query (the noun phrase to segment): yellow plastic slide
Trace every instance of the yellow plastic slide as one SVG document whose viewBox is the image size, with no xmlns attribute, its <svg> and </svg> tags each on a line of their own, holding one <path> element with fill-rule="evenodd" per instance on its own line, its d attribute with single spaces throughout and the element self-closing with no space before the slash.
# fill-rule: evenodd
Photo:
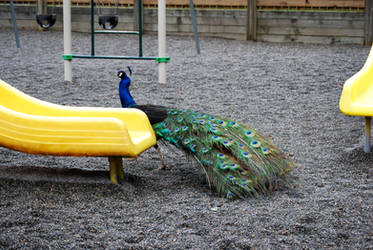
<svg viewBox="0 0 373 250">
<path fill-rule="evenodd" d="M 373 115 L 373 46 L 369 55 L 362 69 L 357 73 L 347 80 L 344 85 L 340 100 L 340 109 L 343 113 L 347 115 L 360 116 L 365 116 L 365 130 L 366 142 L 364 150 L 366 152 L 370 152 L 371 128 L 371 118 Z"/>
<path fill-rule="evenodd" d="M 148 148 L 154 145 L 156 141 L 154 132 L 145 113 L 137 109 L 109 108 L 75 107 L 66 106 L 49 103 L 32 97 L 16 89 L 0 79 L 0 146 L 15 150 L 33 154 L 40 154 L 60 156 L 109 156 L 112 181 L 116 183 L 116 173 L 122 177 L 121 156 L 135 157 Z"/>
</svg>

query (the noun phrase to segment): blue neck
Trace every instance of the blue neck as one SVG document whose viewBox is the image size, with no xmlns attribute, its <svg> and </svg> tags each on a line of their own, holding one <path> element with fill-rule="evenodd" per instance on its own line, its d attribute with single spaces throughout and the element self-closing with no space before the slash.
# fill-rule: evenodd
<svg viewBox="0 0 373 250">
<path fill-rule="evenodd" d="M 122 106 L 123 107 L 125 108 L 130 107 L 136 105 L 136 103 L 132 97 L 129 91 L 129 87 L 131 82 L 130 78 L 127 75 L 125 78 L 120 81 L 119 88 L 119 93 Z"/>
</svg>

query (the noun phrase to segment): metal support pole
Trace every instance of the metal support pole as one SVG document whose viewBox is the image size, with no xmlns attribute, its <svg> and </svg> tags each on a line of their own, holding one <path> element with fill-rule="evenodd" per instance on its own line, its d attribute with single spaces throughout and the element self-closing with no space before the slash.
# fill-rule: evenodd
<svg viewBox="0 0 373 250">
<path fill-rule="evenodd" d="M 371 144 L 371 117 L 365 117 L 365 127 L 364 131 L 365 137 L 365 142 L 364 151 L 365 153 L 369 153 L 370 152 Z"/>
<path fill-rule="evenodd" d="M 246 35 L 246 39 L 248 40 L 252 40 L 256 41 L 257 37 L 256 38 L 257 28 L 257 15 L 256 0 L 247 0 L 247 20 Z"/>
<path fill-rule="evenodd" d="M 142 0 L 138 0 L 138 23 L 139 41 L 139 57 L 141 57 L 143 56 L 142 47 L 142 43 L 143 25 L 143 21 L 142 4 Z"/>
<path fill-rule="evenodd" d="M 16 43 L 17 48 L 21 48 L 20 42 L 19 41 L 18 30 L 16 22 L 16 17 L 15 13 L 14 4 L 13 0 L 10 0 L 10 4 L 11 10 L 12 20 L 15 37 Z"/>
<path fill-rule="evenodd" d="M 63 8 L 64 38 L 64 54 L 67 55 L 71 55 L 72 53 L 71 29 L 71 0 L 63 0 Z M 65 81 L 72 82 L 72 60 L 64 60 L 64 63 Z"/>
<path fill-rule="evenodd" d="M 365 45 L 371 46 L 371 45 L 373 41 L 373 2 L 370 0 L 365 0 L 365 37 L 364 41 Z"/>
<path fill-rule="evenodd" d="M 159 57 L 163 59 L 166 55 L 166 0 L 158 0 L 158 49 Z M 158 74 L 159 79 L 159 83 L 166 83 L 166 62 L 159 62 L 158 66 L 159 76 Z"/>
<path fill-rule="evenodd" d="M 193 28 L 194 34 L 195 43 L 197 54 L 200 54 L 200 50 L 199 39 L 198 35 L 196 19 L 195 14 L 193 0 L 190 0 L 190 11 L 192 19 Z"/>
<path fill-rule="evenodd" d="M 95 37 L 94 20 L 94 0 L 91 0 L 90 3 L 91 6 L 90 7 L 91 18 L 90 22 L 91 30 L 91 56 L 94 56 L 95 54 Z"/>
</svg>

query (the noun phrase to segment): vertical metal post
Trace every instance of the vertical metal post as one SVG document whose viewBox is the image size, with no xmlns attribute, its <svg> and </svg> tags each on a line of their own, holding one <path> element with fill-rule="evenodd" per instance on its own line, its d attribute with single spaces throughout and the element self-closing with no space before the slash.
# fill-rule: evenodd
<svg viewBox="0 0 373 250">
<path fill-rule="evenodd" d="M 365 37 L 364 41 L 365 45 L 371 45 L 373 41 L 373 2 L 370 0 L 365 0 Z"/>
<path fill-rule="evenodd" d="M 247 0 L 247 16 L 246 39 L 249 40 L 256 40 L 256 35 L 257 29 L 256 31 L 257 23 L 257 15 L 256 0 Z"/>
<path fill-rule="evenodd" d="M 158 0 L 158 53 L 160 58 L 164 58 L 166 55 L 166 0 Z M 159 79 L 159 83 L 166 83 L 166 62 L 159 62 L 158 65 L 158 69 L 159 73 L 158 75 Z"/>
<path fill-rule="evenodd" d="M 365 117 L 365 127 L 364 131 L 365 137 L 365 142 L 364 151 L 365 153 L 369 153 L 370 152 L 371 144 L 371 117 Z"/>
<path fill-rule="evenodd" d="M 139 41 L 139 57 L 141 57 L 143 56 L 142 47 L 142 42 L 143 26 L 142 27 L 143 21 L 143 16 L 142 9 L 143 5 L 142 4 L 142 0 L 138 0 L 138 23 Z"/>
<path fill-rule="evenodd" d="M 71 0 L 63 0 L 63 9 L 64 39 L 64 54 L 67 55 L 71 55 L 72 53 L 71 29 Z M 64 60 L 65 81 L 72 82 L 72 60 Z"/>
<path fill-rule="evenodd" d="M 195 14 L 193 0 L 190 0 L 190 11 L 192 19 L 193 28 L 195 43 L 197 54 L 200 54 L 200 47 L 198 33 L 197 28 L 197 24 Z"/>
<path fill-rule="evenodd" d="M 90 25 L 91 27 L 91 56 L 94 56 L 95 54 L 95 37 L 94 20 L 94 0 L 92 0 L 90 1 L 91 9 L 90 7 L 91 18 L 90 23 L 91 21 Z"/>
<path fill-rule="evenodd" d="M 11 10 L 12 20 L 15 37 L 16 43 L 17 48 L 21 48 L 19 40 L 17 24 L 16 23 L 16 17 L 15 13 L 14 4 L 13 0 L 10 0 L 10 4 Z"/>
</svg>

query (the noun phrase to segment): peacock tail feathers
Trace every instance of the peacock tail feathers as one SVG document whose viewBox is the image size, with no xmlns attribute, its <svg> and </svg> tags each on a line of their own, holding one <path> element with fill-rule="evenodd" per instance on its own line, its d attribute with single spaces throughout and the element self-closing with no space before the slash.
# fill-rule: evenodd
<svg viewBox="0 0 373 250">
<path fill-rule="evenodd" d="M 167 111 L 167 116 L 162 122 L 154 123 L 153 128 L 157 137 L 169 142 L 193 156 L 203 168 L 207 175 L 208 181 L 217 191 L 221 196 L 229 198 L 239 198 L 251 196 L 257 196 L 270 191 L 277 187 L 280 182 L 287 181 L 287 177 L 286 173 L 292 168 L 293 164 L 291 160 L 280 150 L 273 144 L 271 140 L 246 125 L 229 120 L 224 118 L 190 110 L 153 106 L 152 113 L 154 115 L 154 107 L 161 112 Z"/>
</svg>

